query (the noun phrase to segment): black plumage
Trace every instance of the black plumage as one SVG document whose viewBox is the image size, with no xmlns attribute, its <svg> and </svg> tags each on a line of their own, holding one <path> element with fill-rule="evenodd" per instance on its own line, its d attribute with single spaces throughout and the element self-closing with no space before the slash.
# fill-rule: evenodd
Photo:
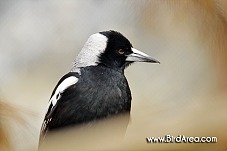
<svg viewBox="0 0 227 151">
<path fill-rule="evenodd" d="M 111 69 L 106 67 L 103 65 L 99 65 L 95 67 L 94 66 L 86 67 L 81 69 L 81 75 L 77 78 L 79 78 L 78 82 L 70 87 L 63 93 L 61 98 L 56 105 L 56 108 L 46 116 L 46 119 L 53 118 L 48 126 L 48 130 L 51 130 L 75 124 L 78 124 L 101 118 L 111 115 L 130 111 L 131 103 L 131 95 L 129 87 L 126 79 L 122 72 L 116 72 Z M 64 78 L 74 74 L 77 76 L 77 73 L 73 72 L 69 72 Z"/>
<path fill-rule="evenodd" d="M 114 31 L 104 31 L 90 37 L 81 52 L 83 53 L 82 57 L 76 59 L 76 63 L 71 71 L 60 79 L 53 92 L 49 103 L 49 107 L 47 111 L 41 131 L 41 139 L 50 131 L 57 130 L 62 128 L 76 125 L 91 122 L 116 115 L 125 113 L 129 115 L 131 107 L 131 94 L 129 86 L 124 74 L 124 69 L 131 63 L 135 61 L 152 62 L 157 63 L 158 61 L 139 51 L 133 48 L 128 39 L 118 32 Z M 70 77 L 73 82 L 66 82 Z M 90 63 L 89 56 L 91 60 L 97 60 Z"/>
</svg>

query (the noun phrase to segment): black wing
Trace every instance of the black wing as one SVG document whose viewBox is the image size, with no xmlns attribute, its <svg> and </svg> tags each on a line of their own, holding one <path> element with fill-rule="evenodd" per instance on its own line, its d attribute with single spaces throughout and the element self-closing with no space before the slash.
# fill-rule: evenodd
<svg viewBox="0 0 227 151">
<path fill-rule="evenodd" d="M 79 78 L 79 74 L 75 72 L 69 72 L 69 73 L 63 76 L 59 81 L 55 87 L 51 95 L 48 105 L 47 111 L 41 128 L 40 137 L 40 142 L 41 144 L 42 140 L 45 136 L 49 128 L 49 126 L 51 123 L 52 118 L 52 114 L 55 112 L 56 108 L 61 100 L 62 102 L 61 98 L 64 92 L 68 89 L 74 85 L 75 85 Z"/>
</svg>

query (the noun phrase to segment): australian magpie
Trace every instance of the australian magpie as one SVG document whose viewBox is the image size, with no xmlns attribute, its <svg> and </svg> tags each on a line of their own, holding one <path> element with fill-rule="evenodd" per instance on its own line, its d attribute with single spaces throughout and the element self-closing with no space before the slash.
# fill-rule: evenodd
<svg viewBox="0 0 227 151">
<path fill-rule="evenodd" d="M 125 76 L 124 75 L 124 69 L 133 62 L 141 62 L 160 63 L 146 54 L 135 49 L 127 38 L 117 31 L 110 31 L 104 31 L 91 35 L 74 61 L 71 71 L 63 76 L 57 84 L 53 91 L 48 104 L 47 112 L 42 125 L 40 138 L 42 139 L 49 131 L 58 130 L 62 128 L 90 122 L 130 112 L 131 104 L 131 94 L 129 86 Z"/>
</svg>

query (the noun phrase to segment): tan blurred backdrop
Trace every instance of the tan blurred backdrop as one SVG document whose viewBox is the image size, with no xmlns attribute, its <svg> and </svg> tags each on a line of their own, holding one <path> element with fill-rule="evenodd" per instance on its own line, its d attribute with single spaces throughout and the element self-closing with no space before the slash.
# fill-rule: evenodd
<svg viewBox="0 0 227 151">
<path fill-rule="evenodd" d="M 26 0 L 22 1 L 12 0 L 0 0 L 0 96 L 1 100 L 0 107 L 0 141 L 1 148 L 19 151 L 26 150 L 36 150 L 38 144 L 39 132 L 45 112 L 47 103 L 54 86 L 63 75 L 70 70 L 72 62 L 89 36 L 94 33 L 105 30 L 113 29 L 121 32 L 129 39 L 135 48 L 149 54 L 160 61 L 160 65 L 140 63 L 135 64 L 126 69 L 126 75 L 133 95 L 131 119 L 124 141 L 120 143 L 104 145 L 103 150 L 161 150 L 165 149 L 178 150 L 186 149 L 191 150 L 227 150 L 227 92 L 227 2 L 223 0 L 140 0 L 113 1 L 109 0 L 87 1 L 76 1 Z M 163 136 L 167 134 L 175 136 L 181 134 L 187 136 L 218 136 L 218 144 L 147 144 L 145 138 L 149 136 Z M 90 150 L 88 141 L 80 145 Z M 102 140 L 94 143 L 98 146 L 103 145 Z M 66 149 L 76 150 L 76 146 L 70 146 Z M 73 136 L 67 137 L 73 140 Z"/>
</svg>

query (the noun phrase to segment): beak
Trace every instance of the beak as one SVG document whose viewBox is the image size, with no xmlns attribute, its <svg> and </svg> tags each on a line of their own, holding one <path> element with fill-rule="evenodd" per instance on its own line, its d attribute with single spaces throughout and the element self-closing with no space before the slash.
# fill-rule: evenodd
<svg viewBox="0 0 227 151">
<path fill-rule="evenodd" d="M 134 52 L 130 54 L 129 54 L 126 59 L 126 61 L 133 62 L 146 62 L 155 63 L 159 63 L 159 64 L 161 63 L 157 60 L 142 52 L 134 48 L 132 48 L 130 49 Z"/>
</svg>

